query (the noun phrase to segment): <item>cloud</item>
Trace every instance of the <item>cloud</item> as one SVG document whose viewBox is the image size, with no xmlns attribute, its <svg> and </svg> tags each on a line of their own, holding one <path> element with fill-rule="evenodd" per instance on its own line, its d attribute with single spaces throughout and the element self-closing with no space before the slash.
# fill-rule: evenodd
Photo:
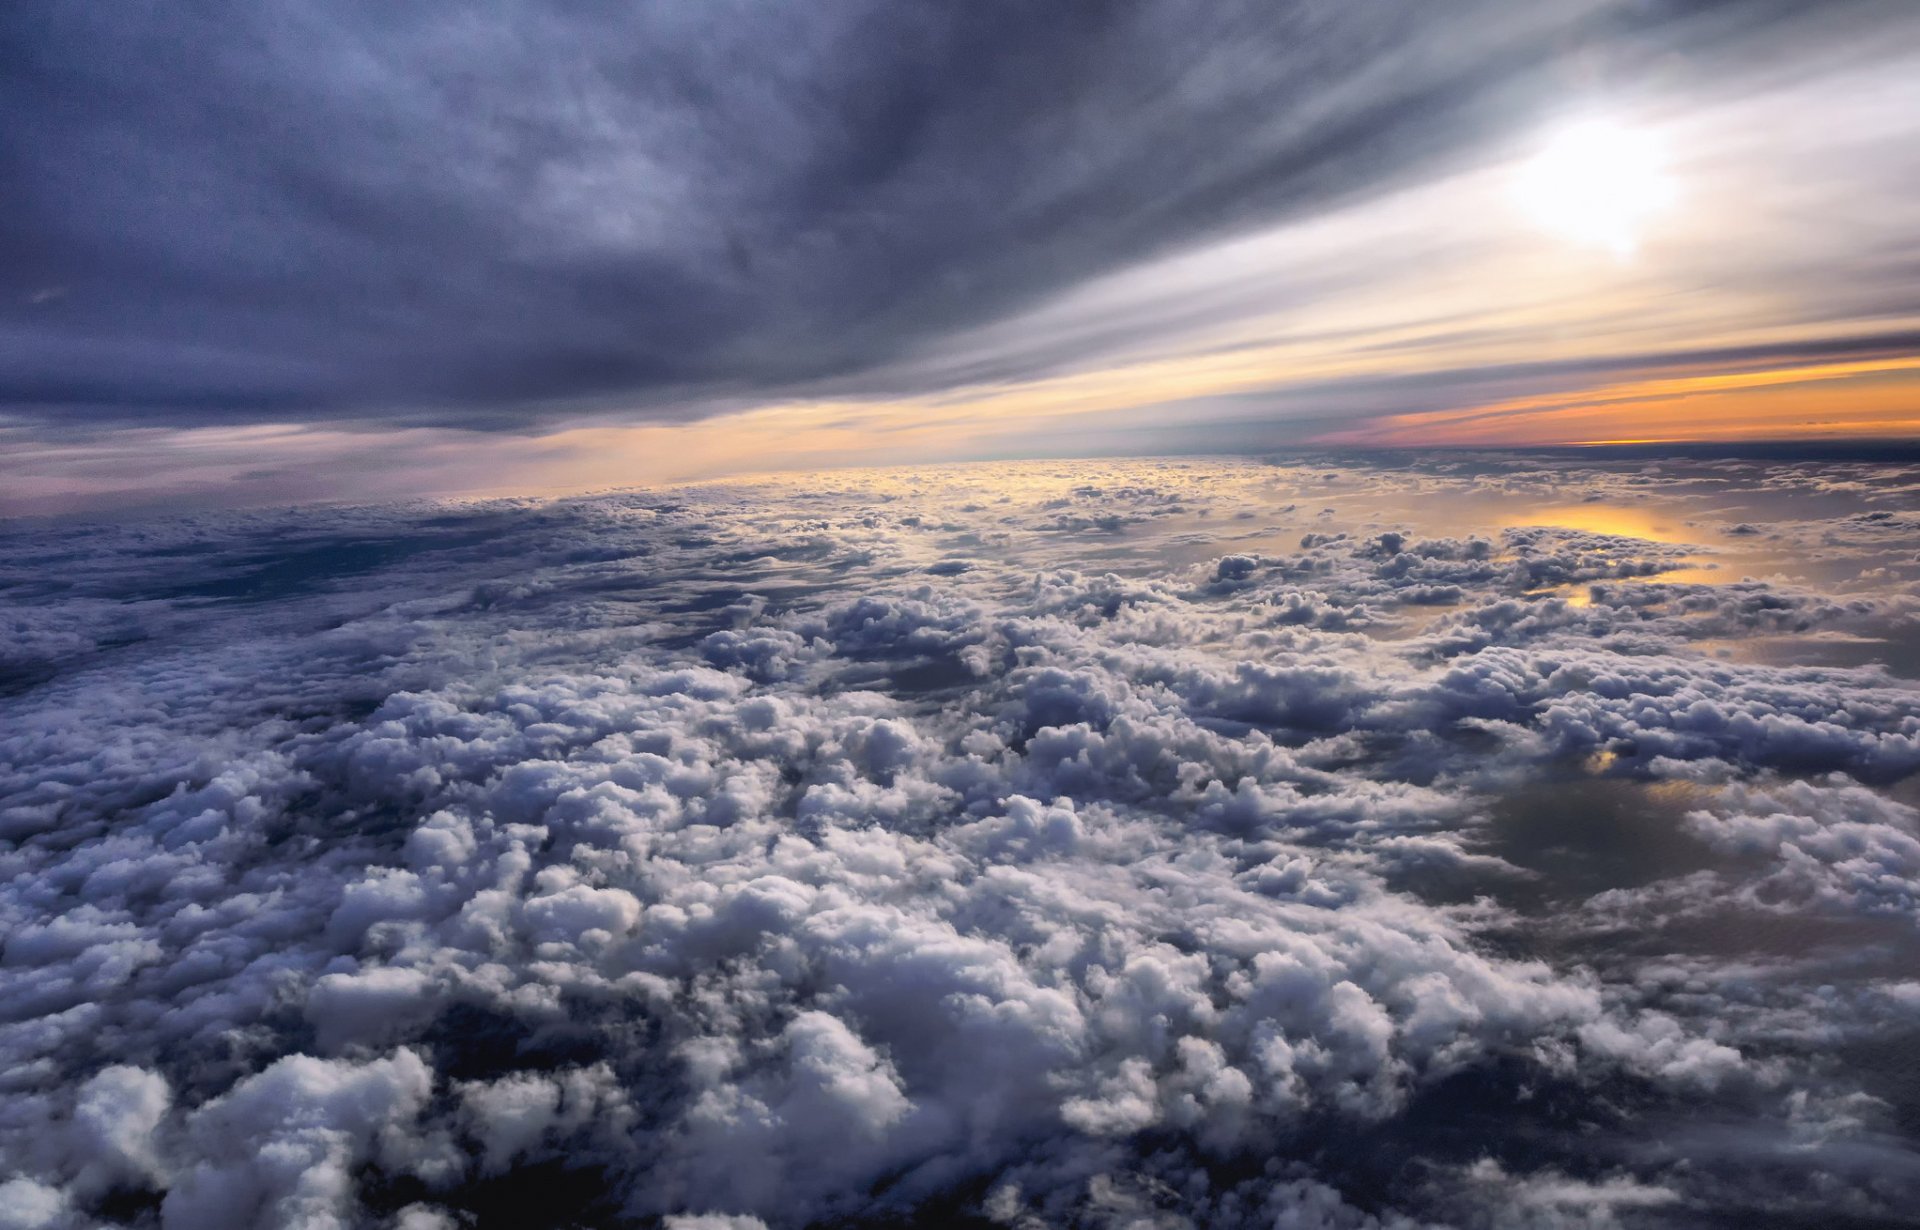
<svg viewBox="0 0 1920 1230">
<path fill-rule="evenodd" d="M 326 1226 L 347 1226 L 353 1198 L 352 1168 L 378 1156 L 402 1156 L 415 1147 L 406 1131 L 431 1092 L 431 1071 L 415 1053 L 403 1049 L 390 1058 L 357 1064 L 294 1056 L 285 1057 L 194 1112 L 185 1124 L 195 1161 L 169 1190 L 161 1209 L 163 1224 L 235 1227 L 257 1223 Z"/>
<path fill-rule="evenodd" d="M 9 1230 L 50 1230 L 68 1221 L 68 1208 L 65 1196 L 59 1189 L 25 1178 L 14 1178 L 0 1185 L 0 1216 Z"/>
<path fill-rule="evenodd" d="M 0 303 L 14 360 L 0 385 L 9 414 L 43 424 L 298 422 L 346 418 L 495 429 L 547 425 L 598 409 L 676 420 L 839 385 L 882 398 L 1030 377 L 1180 331 L 1179 322 L 1098 280 L 1158 255 L 1334 208 L 1481 158 L 1522 115 L 1552 110 L 1596 66 L 1615 83 L 1645 83 L 1650 50 L 1690 56 L 1691 76 L 1712 89 L 1812 37 L 1856 56 L 1880 29 L 1870 5 L 1850 5 L 1811 27 L 1769 8 L 1712 13 L 1585 0 L 1523 6 L 1487 1 L 1391 22 L 1338 3 L 1204 5 L 1168 0 L 1111 13 L 996 3 L 934 14 L 851 0 L 793 15 L 753 3 L 728 4 L 696 24 L 642 5 L 570 17 L 519 4 L 475 15 L 434 5 L 395 15 L 352 7 L 297 17 L 211 0 L 169 19 L 34 5 L 11 13 L 0 35 L 27 68 L 7 82 L 7 111 L 22 118 Z M 1016 328 L 1006 318 L 1076 290 L 1109 306 Z M 1207 318 L 1246 289 L 1185 278 L 1200 299 L 1174 310 Z M 1352 288 L 1309 262 L 1287 284 L 1304 299 Z M 994 324 L 1024 335 L 1016 345 L 976 333 Z"/>
<path fill-rule="evenodd" d="M 13 601 L 92 647 L 53 650 L 0 741 L 0 1053 L 10 1074 L 0 1153 L 16 1222 L 439 1227 L 538 1200 L 547 1217 L 747 1226 L 952 1215 L 1026 1224 L 1590 1225 L 1755 1203 L 1798 1181 L 1814 1204 L 1891 1220 L 1915 1191 L 1911 1146 L 1871 1054 L 1905 1036 L 1915 877 L 1911 688 L 1886 666 L 1771 666 L 1709 649 L 1804 625 L 1897 639 L 1911 623 L 1897 596 L 1836 594 L 1814 577 L 1672 581 L 1715 553 L 1775 482 L 1765 467 L 1635 469 L 1445 459 L 1424 467 L 1127 462 L 860 474 L 561 501 L 327 509 L 102 527 L 63 543 L 73 584 Z M 1466 501 L 1495 485 L 1510 510 L 1537 484 L 1576 506 L 1627 507 L 1657 483 L 1692 484 L 1698 547 L 1566 526 L 1493 524 Z M 1722 1137 L 1688 1168 L 1649 1145 L 1651 1123 Z M 1861 943 L 1770 942 L 1778 919 L 1835 927 Z M 18 576 L 57 546 L 27 533 L 0 560 Z M 1910 554 L 1909 530 L 1872 521 L 1876 543 Z M 1096 505 L 1124 521 L 1097 534 L 1070 519 Z M 1789 490 L 1852 473 L 1803 462 Z"/>
</svg>

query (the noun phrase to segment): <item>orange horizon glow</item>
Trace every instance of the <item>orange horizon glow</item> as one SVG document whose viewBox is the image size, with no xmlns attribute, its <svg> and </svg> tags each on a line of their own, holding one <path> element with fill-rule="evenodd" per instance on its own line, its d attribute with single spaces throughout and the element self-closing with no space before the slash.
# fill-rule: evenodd
<svg viewBox="0 0 1920 1230">
<path fill-rule="evenodd" d="M 1387 417 L 1359 428 L 1321 435 L 1316 444 L 1399 446 L 1487 445 L 1492 446 L 1613 446 L 1767 440 L 1866 439 L 1920 437 L 1920 356 L 1908 355 L 1864 360 L 1791 365 L 1767 369 L 1646 377 L 1561 393 L 1533 395 L 1455 409 Z"/>
<path fill-rule="evenodd" d="M 404 441 L 410 494 L 531 495 L 843 468 L 957 461 L 1015 451 L 1026 434 L 1039 428 L 1096 435 L 1109 414 L 1146 411 L 1170 399 L 1285 389 L 1296 380 L 1362 373 L 1370 366 L 1346 356 L 1319 356 L 1317 364 L 1278 345 L 1223 355 L 1194 356 L 930 396 L 880 401 L 826 400 L 777 403 L 683 423 L 577 424 L 535 437 L 497 437 L 434 429 L 386 432 L 288 425 L 129 431 L 113 447 L 44 445 L 14 448 L 9 457 L 20 470 L 0 500 L 0 516 L 81 507 L 99 495 L 138 488 L 159 496 L 222 487 L 265 446 L 296 469 L 344 458 L 377 480 L 383 457 Z M 1298 439 L 1302 446 L 1417 447 L 1590 447 L 1756 441 L 1920 439 L 1920 354 L 1675 375 L 1672 370 L 1561 392 L 1370 420 L 1358 427 Z M 132 484 L 128 475 L 152 475 L 151 458 L 160 453 L 172 459 L 166 471 Z M 272 503 L 289 495 L 277 477 L 262 492 Z M 378 487 L 341 493 L 367 499 Z"/>
</svg>

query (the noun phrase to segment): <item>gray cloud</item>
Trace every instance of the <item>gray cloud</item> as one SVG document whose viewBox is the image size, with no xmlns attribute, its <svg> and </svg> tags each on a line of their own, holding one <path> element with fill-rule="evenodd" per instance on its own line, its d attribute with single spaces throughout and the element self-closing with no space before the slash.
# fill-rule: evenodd
<svg viewBox="0 0 1920 1230">
<path fill-rule="evenodd" d="M 1784 4 L 1474 3 L 1381 12 L 1341 3 L 905 6 L 848 1 L 795 11 L 745 2 L 680 8 L 605 4 L 561 16 L 547 8 L 339 5 L 313 12 L 212 1 L 160 8 L 11 4 L 0 28 L 10 72 L 0 94 L 10 118 L 0 250 L 0 393 L 9 413 L 54 424 L 195 423 L 365 416 L 463 426 L 526 427 L 596 402 L 670 419 L 895 365 L 874 389 L 946 387 L 957 359 L 923 363 L 938 340 L 1155 253 L 1324 207 L 1437 169 L 1577 87 L 1655 79 L 1679 56 L 1696 82 L 1763 67 L 1810 38 L 1853 38 L 1885 13 L 1871 3 L 1824 7 L 1815 28 Z"/>
</svg>

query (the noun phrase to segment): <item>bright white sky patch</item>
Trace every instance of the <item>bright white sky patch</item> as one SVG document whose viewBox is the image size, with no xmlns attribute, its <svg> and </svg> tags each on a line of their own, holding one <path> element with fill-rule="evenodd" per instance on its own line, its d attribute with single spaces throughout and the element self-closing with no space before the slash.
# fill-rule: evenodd
<svg viewBox="0 0 1920 1230">
<path fill-rule="evenodd" d="M 1516 195 L 1522 207 L 1538 226 L 1579 243 L 1607 248 L 1621 256 L 1631 255 L 1645 226 L 1674 203 L 1676 193 L 1661 142 L 1651 134 L 1605 119 L 1586 119 L 1559 130 L 1542 151 L 1525 164 L 1516 183 Z"/>
</svg>

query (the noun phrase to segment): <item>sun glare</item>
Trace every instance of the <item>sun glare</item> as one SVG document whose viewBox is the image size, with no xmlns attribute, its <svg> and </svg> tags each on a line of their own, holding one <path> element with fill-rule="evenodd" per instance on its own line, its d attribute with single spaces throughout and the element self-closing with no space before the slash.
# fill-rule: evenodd
<svg viewBox="0 0 1920 1230">
<path fill-rule="evenodd" d="M 1622 258 L 1633 254 L 1646 224 L 1672 204 L 1675 194 L 1660 142 L 1650 134 L 1607 120 L 1590 118 L 1561 129 L 1539 153 L 1523 165 L 1515 188 L 1520 205 L 1539 227 L 1581 244 L 1606 248 Z"/>
</svg>

